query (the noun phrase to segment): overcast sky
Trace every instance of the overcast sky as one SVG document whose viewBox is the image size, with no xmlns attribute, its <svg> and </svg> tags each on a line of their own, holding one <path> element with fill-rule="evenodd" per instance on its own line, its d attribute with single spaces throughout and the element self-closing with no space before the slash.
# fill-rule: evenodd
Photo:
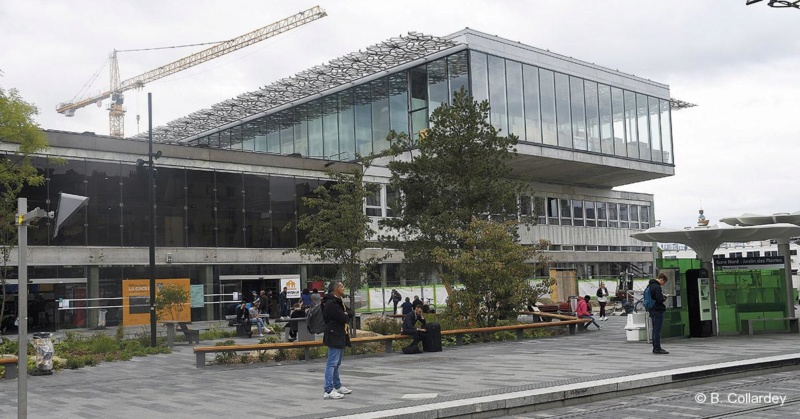
<svg viewBox="0 0 800 419">
<path fill-rule="evenodd" d="M 693 226 L 701 204 L 710 221 L 747 212 L 765 214 L 800 211 L 797 165 L 800 148 L 800 10 L 769 8 L 765 2 L 745 7 L 745 0 L 629 0 L 448 1 L 432 0 L 374 1 L 123 1 L 68 1 L 2 0 L 0 8 L 0 87 L 18 89 L 25 99 L 39 106 L 38 122 L 42 128 L 108 134 L 107 111 L 93 105 L 79 110 L 72 119 L 54 112 L 58 103 L 70 101 L 98 74 L 90 93 L 109 88 L 108 66 L 98 73 L 112 50 L 147 48 L 227 40 L 319 3 L 329 15 L 303 27 L 150 84 L 141 91 L 126 92 L 126 136 L 147 130 L 147 92 L 153 92 L 154 127 L 354 51 L 410 31 L 442 36 L 467 27 L 670 85 L 672 96 L 700 105 L 673 113 L 674 150 L 676 167 L 673 177 L 617 188 L 623 190 L 655 194 L 655 218 L 665 227 Z M 119 53 L 119 68 L 124 80 L 204 48 L 197 47 L 150 52 Z M 137 129 L 136 114 L 142 115 Z"/>
</svg>

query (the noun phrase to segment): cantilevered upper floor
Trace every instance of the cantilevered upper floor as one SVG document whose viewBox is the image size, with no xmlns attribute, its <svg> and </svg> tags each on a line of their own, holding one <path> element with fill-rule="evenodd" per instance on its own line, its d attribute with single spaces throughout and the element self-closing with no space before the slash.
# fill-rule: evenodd
<svg viewBox="0 0 800 419">
<path fill-rule="evenodd" d="M 438 105 L 451 102 L 455 92 L 464 87 L 476 100 L 488 100 L 491 107 L 490 122 L 504 133 L 519 136 L 518 156 L 512 164 L 516 174 L 546 182 L 607 188 L 674 175 L 669 86 L 473 30 L 466 29 L 442 38 L 417 34 L 392 39 L 309 70 L 180 119 L 153 131 L 155 140 L 204 147 L 337 160 L 352 160 L 356 153 L 367 155 L 388 148 L 385 138 L 391 129 L 416 135 L 429 127 L 429 116 Z"/>
</svg>

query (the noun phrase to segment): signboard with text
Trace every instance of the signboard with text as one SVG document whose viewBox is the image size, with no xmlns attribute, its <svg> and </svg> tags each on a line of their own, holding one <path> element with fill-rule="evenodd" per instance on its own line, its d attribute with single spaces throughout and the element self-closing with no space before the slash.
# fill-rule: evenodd
<svg viewBox="0 0 800 419">
<path fill-rule="evenodd" d="M 715 269 L 722 270 L 761 270 L 784 269 L 784 256 L 769 256 L 767 257 L 755 257 L 733 258 L 715 258 L 714 263 Z"/>
<path fill-rule="evenodd" d="M 122 298 L 123 296 L 123 324 L 127 326 L 134 325 L 142 325 L 149 324 L 150 318 L 150 294 L 149 279 L 125 279 L 123 282 Z M 190 282 L 189 278 L 181 278 L 179 279 L 156 279 L 156 296 L 161 288 L 169 284 L 174 284 L 183 287 L 187 292 L 190 292 Z M 174 320 L 187 321 L 191 321 L 190 300 L 183 304 L 183 309 L 180 313 L 180 317 Z"/>
<path fill-rule="evenodd" d="M 299 279 L 293 278 L 282 278 L 280 281 L 280 291 L 282 292 L 285 287 L 287 290 L 287 298 L 291 299 L 295 299 L 300 298 L 301 294 L 300 283 Z"/>
</svg>

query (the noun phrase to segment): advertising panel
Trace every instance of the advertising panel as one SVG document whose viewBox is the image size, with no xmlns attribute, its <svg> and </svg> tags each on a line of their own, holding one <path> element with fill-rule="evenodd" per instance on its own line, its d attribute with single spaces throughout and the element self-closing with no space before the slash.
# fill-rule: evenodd
<svg viewBox="0 0 800 419">
<path fill-rule="evenodd" d="M 149 279 L 127 279 L 123 281 L 123 322 L 126 326 L 135 325 L 142 325 L 149 324 L 150 318 L 150 294 Z M 183 287 L 189 294 L 190 290 L 190 282 L 189 278 L 180 278 L 176 279 L 156 279 L 156 296 L 160 289 L 169 284 L 173 284 Z M 183 321 L 191 321 L 190 301 L 186 301 L 183 305 L 183 309 L 176 320 Z"/>
<path fill-rule="evenodd" d="M 301 294 L 300 283 L 299 279 L 291 278 L 290 279 L 282 278 L 280 281 L 280 291 L 282 291 L 284 287 L 287 289 L 287 298 L 291 299 L 295 299 L 300 298 Z"/>
</svg>

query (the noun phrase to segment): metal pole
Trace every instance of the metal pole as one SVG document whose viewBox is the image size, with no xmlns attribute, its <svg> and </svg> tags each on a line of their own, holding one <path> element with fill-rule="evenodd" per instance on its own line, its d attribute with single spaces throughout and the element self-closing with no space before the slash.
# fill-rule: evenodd
<svg viewBox="0 0 800 419">
<path fill-rule="evenodd" d="M 27 213 L 27 198 L 18 198 L 18 316 L 19 321 L 18 330 L 18 418 L 23 419 L 27 418 L 27 324 L 28 320 L 27 295 L 27 285 L 28 281 L 27 268 L 27 220 L 22 220 L 19 218 Z"/>
<path fill-rule="evenodd" d="M 150 212 L 149 247 L 149 278 L 150 312 L 151 347 L 157 346 L 155 299 L 156 295 L 155 272 L 155 230 L 156 226 L 155 217 L 154 162 L 153 157 L 152 122 L 152 93 L 148 93 L 148 161 L 149 165 L 148 182 L 148 201 Z"/>
</svg>

